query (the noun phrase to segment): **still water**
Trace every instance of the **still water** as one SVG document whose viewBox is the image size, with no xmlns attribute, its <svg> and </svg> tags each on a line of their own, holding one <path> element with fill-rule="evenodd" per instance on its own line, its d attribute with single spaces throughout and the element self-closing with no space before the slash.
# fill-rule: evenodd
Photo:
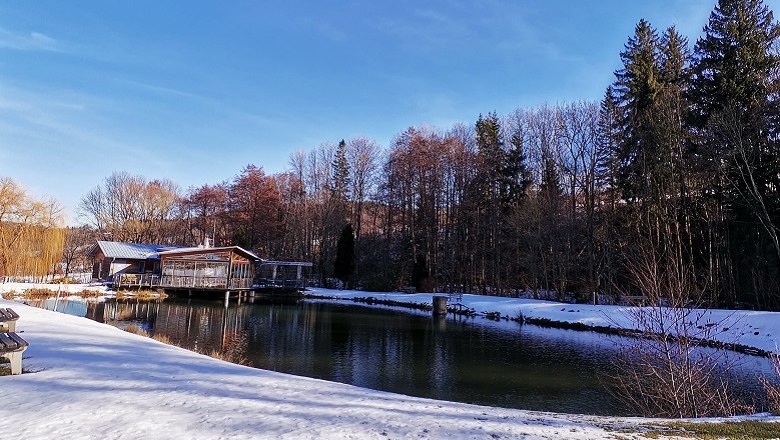
<svg viewBox="0 0 780 440">
<path fill-rule="evenodd" d="M 160 302 L 137 302 L 130 300 L 91 302 L 68 300 L 59 302 L 57 310 L 120 326 L 135 324 L 154 334 L 166 335 L 179 345 L 202 352 L 239 350 L 250 365 L 259 368 L 346 383 L 368 388 L 430 398 L 496 406 L 560 412 L 610 415 L 631 414 L 608 393 L 603 383 L 605 375 L 613 372 L 612 361 L 619 354 L 616 347 L 619 337 L 567 330 L 550 329 L 510 322 L 495 322 L 471 318 L 435 319 L 425 314 L 396 309 L 317 301 L 282 302 L 258 299 L 253 303 L 233 304 L 226 308 L 223 303 L 170 298 Z M 53 308 L 53 300 L 29 302 L 40 307 Z"/>
</svg>

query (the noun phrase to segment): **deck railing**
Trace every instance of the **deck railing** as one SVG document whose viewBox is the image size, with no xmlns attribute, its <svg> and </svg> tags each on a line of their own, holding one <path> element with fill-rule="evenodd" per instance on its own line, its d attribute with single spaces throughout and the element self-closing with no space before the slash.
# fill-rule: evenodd
<svg viewBox="0 0 780 440">
<path fill-rule="evenodd" d="M 159 285 L 160 280 L 160 276 L 155 274 L 117 274 L 115 277 L 115 287 L 155 287 Z"/>
<path fill-rule="evenodd" d="M 117 274 L 115 277 L 115 287 L 122 287 L 177 288 L 206 289 L 247 289 L 252 287 L 253 283 L 253 278 L 234 278 L 230 280 L 229 285 L 225 277 L 189 276 L 182 276 L 166 275 L 162 276 L 154 274 Z"/>
</svg>

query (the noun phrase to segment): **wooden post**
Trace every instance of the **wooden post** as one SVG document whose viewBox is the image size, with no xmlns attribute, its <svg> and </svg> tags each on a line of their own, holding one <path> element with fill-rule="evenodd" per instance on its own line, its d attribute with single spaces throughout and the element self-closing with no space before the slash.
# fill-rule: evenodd
<svg viewBox="0 0 780 440">
<path fill-rule="evenodd" d="M 447 316 L 447 296 L 433 296 L 433 316 Z"/>
<path fill-rule="evenodd" d="M 226 290 L 225 295 L 225 300 L 224 304 L 226 308 L 228 307 L 229 303 L 230 291 L 228 290 Z"/>
</svg>

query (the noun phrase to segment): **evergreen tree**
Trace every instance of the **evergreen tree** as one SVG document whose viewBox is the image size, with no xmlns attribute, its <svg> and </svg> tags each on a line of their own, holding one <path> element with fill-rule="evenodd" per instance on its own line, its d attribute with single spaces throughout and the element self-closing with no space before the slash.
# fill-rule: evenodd
<svg viewBox="0 0 780 440">
<path fill-rule="evenodd" d="M 621 196 L 615 180 L 618 174 L 618 167 L 619 163 L 617 156 L 621 142 L 620 111 L 613 87 L 609 85 L 600 104 L 597 126 L 596 167 L 596 186 L 601 194 L 605 197 L 604 204 L 600 206 L 598 230 L 598 247 L 600 251 L 601 269 L 600 278 L 598 283 L 606 293 L 612 293 L 619 271 L 619 252 L 620 248 L 619 237 L 624 235 L 619 233 L 620 223 L 618 213 L 619 203 Z"/>
<path fill-rule="evenodd" d="M 780 150 L 778 146 L 777 71 L 779 59 L 775 51 L 780 31 L 771 11 L 759 0 L 719 0 L 695 48 L 692 83 L 689 95 L 693 106 L 691 121 L 696 133 L 696 147 L 709 177 L 711 203 L 720 207 L 716 219 L 726 227 L 715 232 L 719 240 L 710 246 L 721 250 L 717 257 L 723 261 L 724 279 L 731 280 L 725 289 L 731 294 L 749 292 L 749 286 L 755 286 L 755 302 L 780 304 L 780 287 L 776 281 L 780 276 L 780 179 L 777 171 L 780 167 Z M 740 255 L 753 262 L 748 265 L 730 260 L 730 255 Z"/>
<path fill-rule="evenodd" d="M 505 172 L 506 156 L 503 146 L 500 123 L 496 113 L 492 112 L 485 117 L 480 114 L 475 126 L 476 130 L 478 153 L 482 167 L 481 180 L 483 188 L 483 195 L 492 203 L 498 203 L 505 198 L 505 193 L 507 188 Z"/>
<path fill-rule="evenodd" d="M 428 287 L 430 274 L 427 263 L 427 259 L 424 255 L 420 254 L 416 256 L 414 265 L 412 271 L 412 275 L 411 280 L 417 292 L 432 290 L 427 288 Z"/>
<path fill-rule="evenodd" d="M 778 57 L 773 51 L 780 31 L 771 11 L 759 0 L 719 0 L 704 29 L 705 35 L 697 41 L 695 48 L 695 60 L 691 99 L 695 105 L 694 120 L 697 127 L 704 128 L 711 117 L 719 111 L 733 106 L 744 111 L 743 117 L 746 122 L 753 118 L 764 120 L 771 103 L 770 95 L 773 85 L 772 73 L 778 63 Z"/>
<path fill-rule="evenodd" d="M 350 176 L 350 169 L 347 157 L 347 146 L 345 140 L 342 139 L 339 143 L 336 149 L 335 154 L 331 168 L 332 168 L 331 188 L 335 196 L 340 200 L 347 201 L 349 196 Z"/>
<path fill-rule="evenodd" d="M 617 175 L 618 162 L 617 157 L 621 143 L 620 110 L 613 86 L 609 85 L 605 91 L 605 95 L 600 104 L 597 129 L 597 176 L 598 186 L 608 192 L 610 201 L 616 202 L 621 198 L 616 189 L 616 185 L 614 180 Z"/>
<path fill-rule="evenodd" d="M 353 228 L 351 224 L 345 225 L 337 242 L 337 247 L 336 258 L 334 262 L 334 276 L 343 282 L 346 288 L 349 288 L 355 266 L 355 257 L 354 234 Z"/>
<path fill-rule="evenodd" d="M 474 187 L 476 191 L 478 211 L 477 210 L 478 245 L 476 250 L 479 272 L 485 277 L 481 281 L 483 288 L 490 286 L 495 289 L 501 289 L 498 271 L 504 259 L 502 232 L 507 222 L 507 216 L 510 211 L 506 192 L 509 187 L 505 173 L 506 158 L 499 120 L 496 113 L 492 112 L 485 117 L 480 114 L 475 126 L 478 161 L 478 171 L 474 179 Z"/>
<path fill-rule="evenodd" d="M 652 127 L 652 113 L 660 91 L 659 42 L 656 32 L 643 18 L 636 26 L 634 36 L 629 38 L 624 50 L 620 55 L 624 68 L 615 72 L 616 80 L 614 85 L 615 95 L 620 109 L 621 141 L 618 148 L 619 172 L 616 181 L 626 201 L 639 203 L 647 199 L 649 189 L 648 178 L 650 170 L 648 161 L 653 157 L 653 150 L 656 144 L 655 133 Z"/>
<path fill-rule="evenodd" d="M 516 207 L 525 198 L 526 192 L 532 181 L 532 177 L 528 165 L 522 133 L 516 132 L 510 137 L 510 147 L 505 156 L 505 162 L 501 173 L 504 186 L 502 192 L 504 196 L 503 205 Z"/>
</svg>

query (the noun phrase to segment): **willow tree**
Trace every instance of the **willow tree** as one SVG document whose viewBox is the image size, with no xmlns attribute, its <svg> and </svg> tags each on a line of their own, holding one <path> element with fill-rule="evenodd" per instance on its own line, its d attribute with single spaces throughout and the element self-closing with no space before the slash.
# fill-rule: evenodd
<svg viewBox="0 0 780 440">
<path fill-rule="evenodd" d="M 39 200 L 29 196 L 23 187 L 10 178 L 0 178 L 0 277 L 11 276 L 27 276 L 42 277 L 51 271 L 55 263 L 59 262 L 62 256 L 64 236 L 64 229 L 60 227 L 62 222 L 61 208 L 56 201 L 49 199 Z"/>
</svg>

